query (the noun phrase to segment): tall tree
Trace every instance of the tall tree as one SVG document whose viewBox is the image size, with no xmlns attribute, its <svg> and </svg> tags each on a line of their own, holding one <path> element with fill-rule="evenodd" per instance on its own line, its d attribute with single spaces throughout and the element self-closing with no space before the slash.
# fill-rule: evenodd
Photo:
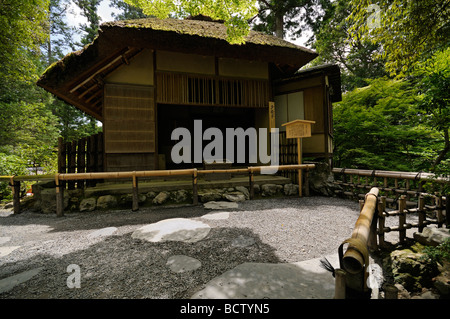
<svg viewBox="0 0 450 319">
<path fill-rule="evenodd" d="M 111 0 L 109 6 L 117 9 L 121 10 L 121 12 L 117 14 L 112 13 L 112 17 L 116 19 L 117 20 L 124 20 L 135 19 L 144 18 L 148 17 L 143 12 L 141 8 L 138 8 L 125 2 L 122 0 Z"/>
<path fill-rule="evenodd" d="M 48 34 L 48 38 L 45 44 L 46 54 L 46 63 L 49 65 L 63 57 L 68 50 L 76 51 L 76 46 L 73 37 L 77 31 L 75 27 L 69 26 L 67 22 L 67 15 L 70 9 L 70 0 L 50 0 L 48 12 L 48 25 L 47 30 Z"/>
<path fill-rule="evenodd" d="M 227 40 L 231 43 L 239 44 L 244 42 L 245 35 L 248 35 L 250 29 L 248 20 L 254 17 L 257 13 L 257 0 L 235 0 L 231 1 L 223 0 L 181 0 L 177 1 L 167 0 L 123 0 L 128 4 L 142 9 L 143 13 L 149 16 L 155 16 L 159 18 L 166 18 L 170 16 L 177 18 L 184 18 L 190 16 L 204 15 L 216 20 L 223 20 L 227 28 Z"/>
<path fill-rule="evenodd" d="M 74 0 L 75 2 L 81 10 L 83 16 L 87 19 L 88 23 L 81 25 L 82 29 L 85 33 L 81 40 L 81 45 L 86 45 L 90 43 L 94 40 L 97 35 L 99 26 L 101 19 L 97 12 L 99 4 L 100 4 L 101 0 Z"/>
<path fill-rule="evenodd" d="M 383 55 L 386 60 L 386 69 L 393 75 L 402 77 L 410 71 L 416 62 L 430 57 L 437 51 L 443 50 L 450 45 L 450 4 L 450 0 L 423 0 L 419 1 L 403 0 L 351 0 L 352 12 L 348 19 L 352 25 L 350 29 L 351 37 L 356 38 L 362 37 L 374 43 L 380 43 L 383 47 Z"/>
<path fill-rule="evenodd" d="M 338 64 L 341 68 L 342 74 L 342 87 L 344 91 L 350 91 L 356 87 L 362 87 L 368 85 L 368 79 L 373 79 L 387 75 L 384 69 L 384 61 L 380 57 L 381 49 L 381 45 L 362 38 L 349 38 L 349 25 L 347 18 L 351 13 L 351 7 L 347 1 L 341 0 L 336 0 L 324 7 L 324 10 L 316 15 L 316 20 L 306 22 L 314 32 L 308 42 L 318 53 L 319 57 L 313 61 L 313 64 L 320 64 L 325 62 Z"/>
</svg>

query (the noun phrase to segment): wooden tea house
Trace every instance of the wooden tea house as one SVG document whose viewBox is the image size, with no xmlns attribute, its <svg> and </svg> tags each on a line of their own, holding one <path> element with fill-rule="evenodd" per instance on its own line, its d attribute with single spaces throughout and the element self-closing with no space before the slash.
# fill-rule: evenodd
<svg viewBox="0 0 450 319">
<path fill-rule="evenodd" d="M 226 28 L 223 23 L 192 19 L 181 20 L 148 18 L 135 20 L 110 22 L 101 25 L 98 37 L 89 45 L 79 51 L 71 53 L 49 67 L 38 81 L 38 85 L 63 100 L 95 118 L 103 124 L 101 154 L 95 158 L 101 162 L 97 169 L 105 171 L 129 171 L 184 168 L 186 164 L 175 164 L 171 158 L 171 149 L 178 142 L 170 138 L 174 128 L 183 127 L 189 129 L 192 133 L 194 120 L 202 120 L 203 130 L 213 126 L 223 131 L 227 128 L 265 128 L 276 127 L 280 129 L 280 164 L 296 163 L 296 155 L 288 153 L 296 147 L 288 147 L 291 142 L 285 138 L 283 123 L 299 119 L 314 121 L 311 137 L 303 140 L 303 157 L 332 159 L 332 102 L 340 101 L 341 97 L 339 68 L 333 64 L 298 70 L 318 56 L 314 51 L 293 44 L 276 37 L 251 31 L 244 45 L 231 45 L 226 40 Z"/>
</svg>

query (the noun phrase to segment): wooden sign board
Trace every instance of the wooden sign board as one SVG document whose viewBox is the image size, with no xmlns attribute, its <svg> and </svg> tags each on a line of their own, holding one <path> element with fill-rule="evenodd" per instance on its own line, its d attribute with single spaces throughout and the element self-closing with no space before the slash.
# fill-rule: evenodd
<svg viewBox="0 0 450 319">
<path fill-rule="evenodd" d="M 275 103 L 273 102 L 269 102 L 269 128 L 271 129 L 276 127 L 275 120 Z"/>
<path fill-rule="evenodd" d="M 315 123 L 315 121 L 299 120 L 295 120 L 281 125 L 286 126 L 286 138 L 298 138 L 311 137 L 311 125 Z"/>
</svg>

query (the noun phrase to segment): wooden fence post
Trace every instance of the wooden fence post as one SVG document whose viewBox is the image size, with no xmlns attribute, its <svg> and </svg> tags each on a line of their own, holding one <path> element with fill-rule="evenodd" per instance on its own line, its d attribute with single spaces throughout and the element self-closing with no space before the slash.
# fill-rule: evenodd
<svg viewBox="0 0 450 319">
<path fill-rule="evenodd" d="M 76 154 L 77 142 L 75 141 L 71 142 L 73 143 L 68 143 L 68 150 L 70 150 L 68 153 L 69 162 L 68 163 L 68 172 L 71 173 L 75 173 L 76 167 Z M 75 189 L 75 182 L 73 181 L 69 181 L 68 184 L 68 189 L 71 190 Z"/>
<path fill-rule="evenodd" d="M 198 195 L 197 182 L 198 176 L 197 169 L 194 169 L 193 176 L 193 205 L 197 205 L 198 203 Z"/>
<path fill-rule="evenodd" d="M 405 228 L 406 220 L 406 210 L 405 212 L 406 206 L 406 196 L 402 194 L 399 200 L 399 226 L 399 242 L 402 243 L 405 241 L 406 237 L 406 226 Z"/>
<path fill-rule="evenodd" d="M 378 243 L 382 248 L 385 244 L 384 228 L 385 226 L 385 214 L 384 214 L 386 207 L 386 196 L 381 196 L 378 205 Z"/>
<path fill-rule="evenodd" d="M 422 233 L 423 230 L 425 225 L 424 225 L 426 218 L 426 213 L 424 209 L 425 205 L 424 196 L 421 194 L 418 199 L 418 229 L 419 233 Z"/>
<path fill-rule="evenodd" d="M 77 156 L 77 173 L 84 173 L 85 171 L 86 159 L 85 161 L 86 151 L 86 139 L 84 138 L 79 140 L 78 139 Z M 84 187 L 84 181 L 82 180 L 78 180 L 77 183 L 77 188 L 79 189 L 83 189 Z"/>
<path fill-rule="evenodd" d="M 20 212 L 20 185 L 21 185 L 20 181 L 14 181 L 14 180 L 13 176 L 10 181 L 10 184 L 12 188 L 13 194 L 13 210 L 14 214 L 19 214 Z"/>
<path fill-rule="evenodd" d="M 59 174 L 55 174 L 56 194 L 56 213 L 57 217 L 60 217 L 64 216 L 64 187 L 62 186 L 63 184 L 59 179 Z"/>
<path fill-rule="evenodd" d="M 252 169 L 250 169 L 249 172 L 249 194 L 250 200 L 254 199 L 254 174 Z"/>
<path fill-rule="evenodd" d="M 135 174 L 135 171 L 134 174 L 132 178 L 132 187 L 133 185 L 132 194 L 132 211 L 137 211 L 139 208 L 138 199 L 139 201 L 138 192 L 138 179 Z"/>
</svg>

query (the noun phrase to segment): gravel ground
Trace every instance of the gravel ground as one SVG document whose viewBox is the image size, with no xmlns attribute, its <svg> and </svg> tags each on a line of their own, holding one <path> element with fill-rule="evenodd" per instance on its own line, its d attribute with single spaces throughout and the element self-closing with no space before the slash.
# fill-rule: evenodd
<svg viewBox="0 0 450 319">
<path fill-rule="evenodd" d="M 201 206 L 142 208 L 135 213 L 128 210 L 84 213 L 68 213 L 64 218 L 28 212 L 15 216 L 10 210 L 0 210 L 0 237 L 11 237 L 10 241 L 0 246 L 21 246 L 8 255 L 0 258 L 0 280 L 34 268 L 44 267 L 38 275 L 6 292 L 0 294 L 0 298 L 156 298 L 189 298 L 212 279 L 244 262 L 261 262 L 276 263 L 297 262 L 336 253 L 341 242 L 350 236 L 359 213 L 359 204 L 345 199 L 321 197 L 297 198 L 292 197 L 256 200 L 241 202 L 238 209 L 232 210 L 228 219 L 212 220 L 201 218 L 203 214 L 212 213 Z M 144 225 L 175 217 L 192 218 L 210 225 L 212 229 L 206 238 L 196 243 L 168 242 L 152 243 L 131 238 L 132 232 Z M 165 263 L 170 256 L 182 254 L 201 260 L 202 265 L 198 270 L 182 273 L 173 273 Z M 69 289 L 66 284 L 68 276 L 67 267 L 72 264 L 80 265 L 81 274 L 81 289 Z M 90 238 L 89 234 L 103 227 L 117 227 L 118 231 L 109 237 Z M 247 247 L 232 247 L 231 242 L 240 235 L 255 238 L 255 244 Z"/>
</svg>

